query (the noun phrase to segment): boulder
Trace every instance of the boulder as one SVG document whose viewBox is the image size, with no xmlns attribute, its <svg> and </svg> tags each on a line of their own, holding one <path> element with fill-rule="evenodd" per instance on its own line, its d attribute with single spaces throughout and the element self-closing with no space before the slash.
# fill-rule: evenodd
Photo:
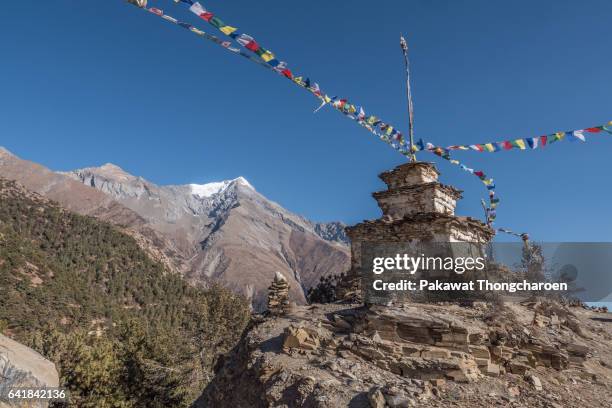
<svg viewBox="0 0 612 408">
<path fill-rule="evenodd" d="M 312 351 L 318 349 L 320 345 L 319 339 L 313 331 L 308 331 L 303 328 L 287 327 L 284 334 L 285 336 L 283 344 L 283 349 L 299 349 Z"/>
<path fill-rule="evenodd" d="M 59 386 L 59 376 L 54 364 L 35 351 L 9 338 L 0 334 L 0 396 L 6 395 L 11 388 L 25 388 L 44 387 L 53 388 Z M 45 402 L 38 403 L 40 404 L 28 405 L 34 407 L 45 407 L 49 405 Z M 10 407 L 0 400 L 0 408 Z"/>
<path fill-rule="evenodd" d="M 373 387 L 368 393 L 368 399 L 371 408 L 385 408 L 386 403 L 385 398 L 380 388 L 376 387 Z"/>
</svg>

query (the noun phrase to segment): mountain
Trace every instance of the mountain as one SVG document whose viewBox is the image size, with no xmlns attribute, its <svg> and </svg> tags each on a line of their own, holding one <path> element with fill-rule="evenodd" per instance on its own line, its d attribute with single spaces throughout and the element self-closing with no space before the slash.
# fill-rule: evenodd
<svg viewBox="0 0 612 408">
<path fill-rule="evenodd" d="M 180 273 L 195 284 L 220 281 L 225 285 L 252 298 L 255 307 L 261 309 L 265 301 L 268 287 L 277 271 L 286 276 L 291 287 L 291 297 L 298 303 L 305 303 L 304 290 L 316 284 L 321 276 L 340 273 L 349 269 L 350 257 L 344 227 L 342 223 L 314 223 L 301 216 L 292 213 L 258 193 L 250 183 L 242 177 L 215 183 L 160 186 L 128 173 L 112 164 L 66 172 L 54 172 L 40 165 L 19 158 L 0 147 L 0 176 L 17 181 L 29 189 L 58 202 L 64 207 L 80 214 L 89 215 L 122 227 L 123 231 L 133 236 L 151 257 L 165 264 L 168 269 Z"/>
<path fill-rule="evenodd" d="M 299 303 L 305 303 L 304 290 L 315 284 L 322 275 L 342 273 L 348 268 L 350 257 L 343 225 L 339 223 L 313 223 L 301 216 L 292 213 L 262 195 L 243 177 L 213 183 L 160 186 L 126 172 L 112 163 L 101 166 L 76 170 L 62 174 L 104 193 L 143 218 L 150 227 L 175 243 L 178 251 L 189 261 L 184 273 L 188 279 L 196 282 L 218 280 L 227 286 L 252 298 L 257 309 L 263 307 L 269 285 L 277 271 L 286 276 L 291 286 L 291 297 Z"/>
<path fill-rule="evenodd" d="M 165 264 L 168 269 L 174 271 L 180 271 L 186 269 L 186 260 L 181 258 L 181 253 L 176 248 L 176 244 L 148 226 L 146 220 L 135 212 L 117 202 L 109 196 L 63 175 L 54 172 L 36 163 L 19 158 L 0 146 L 0 177 L 16 181 L 26 188 L 58 203 L 64 208 L 82 215 L 88 215 L 124 228 L 123 231 L 133 236 L 138 242 L 140 246 L 148 252 L 151 257 Z"/>
<path fill-rule="evenodd" d="M 0 332 L 36 350 L 55 363 L 60 373 L 61 386 L 70 390 L 71 407 L 186 407 L 211 377 L 216 355 L 232 348 L 249 319 L 249 306 L 246 300 L 217 285 L 204 289 L 190 285 L 179 275 L 171 273 L 141 249 L 135 239 L 111 224 L 66 210 L 54 202 L 27 190 L 15 182 L 0 178 L 0 315 Z M 13 364 L 7 365 L 0 351 L 0 372 L 10 379 Z"/>
</svg>

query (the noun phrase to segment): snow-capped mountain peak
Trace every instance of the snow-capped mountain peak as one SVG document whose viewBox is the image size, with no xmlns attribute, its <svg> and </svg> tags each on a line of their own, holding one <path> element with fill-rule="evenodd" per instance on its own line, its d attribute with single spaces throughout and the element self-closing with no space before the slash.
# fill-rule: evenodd
<svg viewBox="0 0 612 408">
<path fill-rule="evenodd" d="M 212 182 L 204 184 L 189 184 L 190 189 L 192 194 L 201 198 L 208 198 L 216 194 L 222 193 L 227 188 L 234 183 L 238 183 L 253 189 L 252 185 L 243 177 L 241 176 L 237 178 L 232 180 L 226 180 L 219 182 Z"/>
</svg>

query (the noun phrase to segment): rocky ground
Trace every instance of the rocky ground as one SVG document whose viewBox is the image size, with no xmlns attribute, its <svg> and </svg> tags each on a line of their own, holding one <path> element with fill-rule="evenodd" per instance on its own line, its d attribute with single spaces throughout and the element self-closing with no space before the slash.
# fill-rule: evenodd
<svg viewBox="0 0 612 408">
<path fill-rule="evenodd" d="M 477 303 L 466 306 L 443 304 L 430 305 L 414 304 L 392 307 L 333 304 L 290 307 L 284 316 L 257 316 L 236 348 L 218 364 L 216 377 L 196 403 L 196 407 L 412 407 L 480 407 L 501 406 L 524 407 L 612 407 L 612 314 L 564 305 L 550 300 L 534 299 L 520 304 L 493 304 Z"/>
</svg>

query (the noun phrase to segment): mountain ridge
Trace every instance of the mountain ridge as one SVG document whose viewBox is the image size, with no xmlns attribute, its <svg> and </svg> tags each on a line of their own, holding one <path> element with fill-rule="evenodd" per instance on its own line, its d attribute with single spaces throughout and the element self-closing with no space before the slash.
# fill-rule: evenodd
<svg viewBox="0 0 612 408">
<path fill-rule="evenodd" d="M 155 229 L 169 236 L 171 240 L 183 240 L 185 255 L 191 265 L 185 276 L 195 281 L 211 279 L 220 280 L 233 289 L 253 298 L 255 306 L 262 309 L 266 296 L 267 286 L 277 271 L 287 275 L 290 281 L 292 298 L 299 303 L 305 303 L 304 290 L 315 284 L 322 275 L 330 273 L 340 273 L 347 269 L 349 260 L 346 236 L 341 223 L 314 223 L 302 216 L 293 213 L 259 193 L 245 177 L 202 184 L 158 185 L 143 178 L 125 172 L 115 165 L 109 164 L 98 167 L 90 167 L 61 173 L 108 195 L 141 216 Z"/>
<path fill-rule="evenodd" d="M 228 287 L 251 298 L 255 307 L 259 309 L 264 307 L 268 286 L 277 271 L 289 277 L 292 299 L 298 303 L 306 303 L 304 290 L 316 284 L 322 275 L 345 273 L 349 266 L 350 257 L 343 223 L 316 223 L 291 212 L 262 195 L 243 177 L 211 183 L 161 186 L 129 173 L 112 163 L 70 171 L 54 172 L 40 165 L 19 158 L 3 148 L 0 152 L 0 175 L 19 182 L 28 188 L 58 202 L 66 208 L 81 214 L 93 216 L 120 226 L 137 240 L 154 258 L 163 262 L 169 270 L 182 274 L 195 285 L 208 285 L 211 281 L 218 280 Z"/>
</svg>

